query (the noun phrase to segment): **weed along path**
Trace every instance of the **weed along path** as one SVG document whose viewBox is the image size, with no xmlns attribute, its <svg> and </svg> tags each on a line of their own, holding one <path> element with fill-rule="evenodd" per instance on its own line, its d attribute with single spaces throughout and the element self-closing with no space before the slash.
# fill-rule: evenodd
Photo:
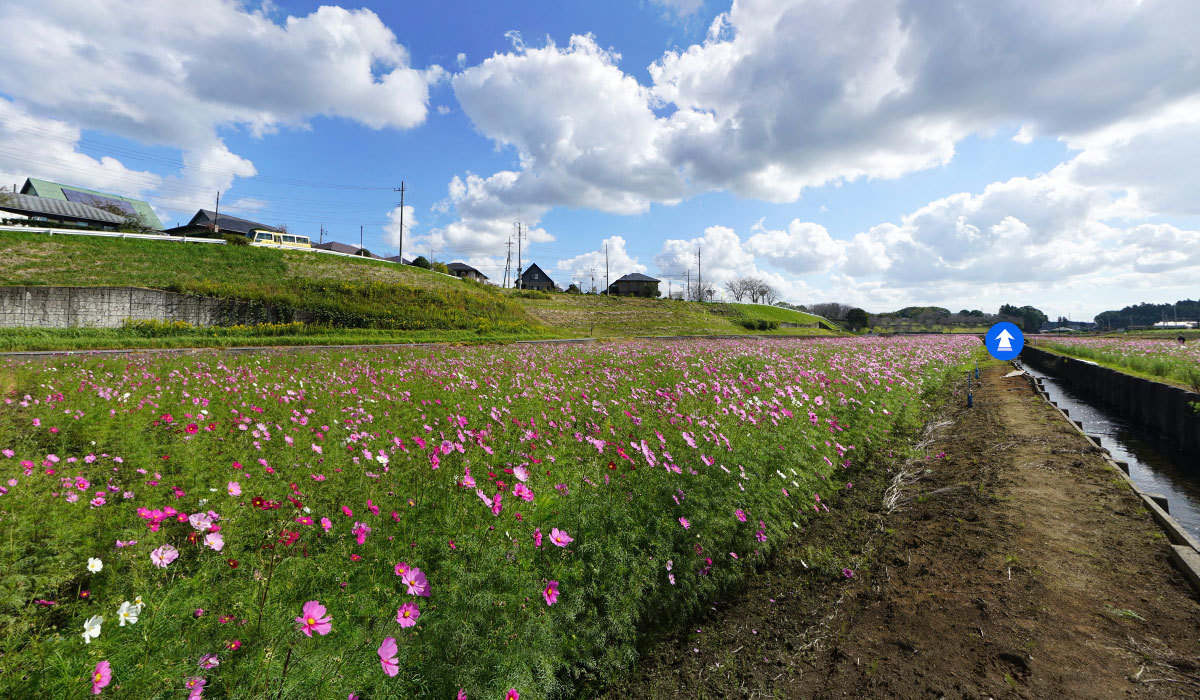
<svg viewBox="0 0 1200 700">
<path fill-rule="evenodd" d="M 816 521 L 800 544 L 783 548 L 771 567 L 687 629 L 644 650 L 643 663 L 631 679 L 612 689 L 607 697 L 966 698 L 1200 698 L 1200 605 L 1195 592 L 1171 562 L 1167 540 L 1126 484 L 1079 433 L 1033 391 L 1025 377 L 1003 378 L 1010 365 L 986 366 L 972 410 L 958 402 L 927 433 L 918 457 L 872 483 L 862 474 L 853 495 L 839 506 L 843 517 Z M 857 564 L 850 579 L 839 570 Z"/>
</svg>

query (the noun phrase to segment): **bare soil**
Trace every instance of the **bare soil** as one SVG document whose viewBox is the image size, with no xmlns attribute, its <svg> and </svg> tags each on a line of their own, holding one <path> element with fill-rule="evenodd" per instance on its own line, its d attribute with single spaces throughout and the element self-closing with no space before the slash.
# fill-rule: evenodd
<svg viewBox="0 0 1200 700">
<path fill-rule="evenodd" d="M 838 517 L 819 520 L 779 552 L 771 567 L 682 633 L 661 637 L 645 649 L 638 669 L 603 693 L 613 698 L 1200 698 L 1200 605 L 1196 593 L 1170 562 L 1168 542 L 1128 487 L 1069 423 L 1035 394 L 1025 377 L 1002 378 L 1009 365 L 988 366 L 971 410 L 958 398 L 924 444 L 924 458 L 862 482 L 837 509 Z M 856 569 L 852 579 L 841 575 L 842 566 Z"/>
</svg>

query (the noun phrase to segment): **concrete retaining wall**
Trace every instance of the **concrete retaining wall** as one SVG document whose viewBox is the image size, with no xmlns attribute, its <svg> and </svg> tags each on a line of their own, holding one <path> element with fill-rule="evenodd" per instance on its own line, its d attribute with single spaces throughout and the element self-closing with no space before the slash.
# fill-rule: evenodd
<svg viewBox="0 0 1200 700">
<path fill-rule="evenodd" d="M 1161 435 L 1184 450 L 1200 454 L 1200 416 L 1190 406 L 1190 402 L 1200 402 L 1200 394 L 1165 384 L 1144 379 L 1088 362 L 1051 353 L 1026 345 L 1020 354 L 1021 359 L 1036 368 L 1063 380 L 1081 394 L 1102 401 L 1150 432 Z"/>
<path fill-rule="evenodd" d="M 181 321 L 200 326 L 270 323 L 293 319 L 280 319 L 277 310 L 266 306 L 151 289 L 127 287 L 80 287 L 22 286 L 18 287 L 0 287 L 0 327 L 34 327 L 53 328 L 86 327 L 107 328 L 120 327 L 125 320 Z"/>
</svg>

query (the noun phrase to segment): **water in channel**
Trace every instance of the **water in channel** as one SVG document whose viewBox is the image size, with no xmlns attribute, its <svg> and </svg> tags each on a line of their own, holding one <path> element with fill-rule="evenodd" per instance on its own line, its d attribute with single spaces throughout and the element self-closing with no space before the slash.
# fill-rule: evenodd
<svg viewBox="0 0 1200 700">
<path fill-rule="evenodd" d="M 1022 368 L 1031 375 L 1043 379 L 1043 385 L 1052 401 L 1068 411 L 1070 418 L 1082 422 L 1084 432 L 1093 436 L 1100 436 L 1102 446 L 1108 449 L 1115 460 L 1128 462 L 1132 479 L 1144 491 L 1163 494 L 1168 500 L 1170 514 L 1194 537 L 1200 539 L 1200 472 L 1195 465 L 1195 458 L 1188 456 L 1165 441 L 1146 432 L 1098 401 L 1091 401 L 1076 394 L 1062 381 L 1022 363 Z"/>
</svg>

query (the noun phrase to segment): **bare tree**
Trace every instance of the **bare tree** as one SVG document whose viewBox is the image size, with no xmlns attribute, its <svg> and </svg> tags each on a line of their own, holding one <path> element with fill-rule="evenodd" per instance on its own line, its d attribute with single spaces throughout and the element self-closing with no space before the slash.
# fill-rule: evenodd
<svg viewBox="0 0 1200 700">
<path fill-rule="evenodd" d="M 830 319 L 845 318 L 846 314 L 855 307 L 854 306 L 835 302 L 829 302 L 810 305 L 809 312 Z"/>
<path fill-rule="evenodd" d="M 738 278 L 725 283 L 725 288 L 734 299 L 737 302 L 742 302 L 746 296 L 747 291 L 744 282 L 746 278 Z"/>
<path fill-rule="evenodd" d="M 778 301 L 780 296 L 779 291 L 768 284 L 764 283 L 760 288 L 760 295 L 761 303 L 770 305 L 774 305 Z"/>
</svg>

